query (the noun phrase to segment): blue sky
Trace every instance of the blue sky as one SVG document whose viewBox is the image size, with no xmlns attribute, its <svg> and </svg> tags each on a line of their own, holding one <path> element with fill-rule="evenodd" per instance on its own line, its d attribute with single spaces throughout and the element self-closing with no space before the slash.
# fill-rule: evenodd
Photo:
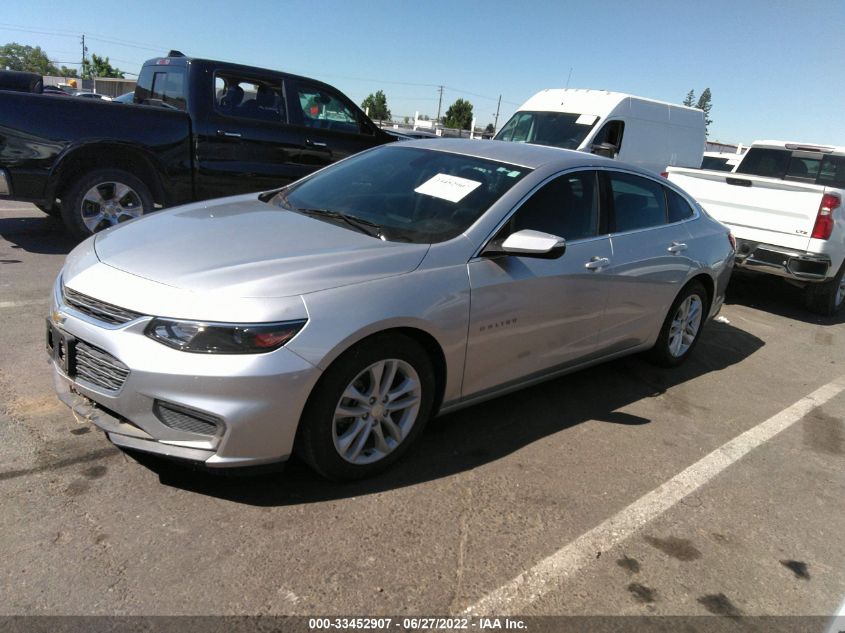
<svg viewBox="0 0 845 633">
<path fill-rule="evenodd" d="M 613 90 L 679 103 L 689 90 L 712 89 L 710 140 L 747 143 L 762 138 L 845 145 L 845 85 L 842 72 L 845 56 L 845 0 L 679 0 L 485 1 L 463 0 L 416 2 L 372 0 L 365 2 L 278 0 L 186 2 L 182 0 L 100 1 L 30 0 L 16 3 L 0 15 L 0 41 L 42 46 L 57 62 L 79 62 L 79 34 L 86 33 L 89 51 L 109 56 L 115 66 L 137 73 L 142 61 L 176 47 L 187 54 L 268 67 L 311 76 L 335 85 L 359 104 L 368 93 L 383 89 L 393 115 L 412 116 L 416 110 L 434 117 L 438 104 L 437 86 L 444 85 L 443 112 L 459 96 L 472 101 L 479 126 L 493 121 L 498 95 L 502 95 L 500 127 L 522 102 L 542 88 L 569 87 Z"/>
</svg>

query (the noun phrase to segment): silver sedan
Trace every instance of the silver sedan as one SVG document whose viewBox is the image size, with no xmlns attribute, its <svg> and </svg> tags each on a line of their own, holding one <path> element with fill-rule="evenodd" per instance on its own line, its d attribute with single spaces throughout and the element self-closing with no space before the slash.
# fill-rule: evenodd
<svg viewBox="0 0 845 633">
<path fill-rule="evenodd" d="M 588 154 L 538 146 L 496 142 L 440 139 L 385 146 L 350 157 L 278 191 L 201 202 L 153 214 L 94 235 L 71 252 L 54 286 L 46 339 L 60 399 L 104 432 L 117 446 L 190 460 L 217 468 L 284 462 L 295 451 L 324 476 L 335 479 L 361 478 L 385 469 L 409 448 L 430 417 L 613 358 L 642 351 L 660 365 L 676 366 L 692 353 L 706 321 L 720 311 L 735 252 L 729 230 L 709 217 L 687 194 L 659 176 Z"/>
</svg>

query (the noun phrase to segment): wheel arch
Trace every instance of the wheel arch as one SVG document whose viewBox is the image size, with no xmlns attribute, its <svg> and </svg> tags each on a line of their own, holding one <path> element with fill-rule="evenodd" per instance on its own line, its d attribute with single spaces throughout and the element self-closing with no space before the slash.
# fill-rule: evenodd
<svg viewBox="0 0 845 633">
<path fill-rule="evenodd" d="M 77 179 L 92 171 L 102 169 L 120 169 L 133 174 L 148 186 L 155 203 L 166 206 L 167 202 L 162 180 L 162 169 L 157 160 L 146 151 L 134 145 L 110 141 L 108 142 L 92 142 L 78 145 L 64 153 L 54 168 L 50 180 L 53 184 L 52 189 L 48 194 L 48 198 L 51 202 L 57 198 L 62 198 Z"/>
</svg>

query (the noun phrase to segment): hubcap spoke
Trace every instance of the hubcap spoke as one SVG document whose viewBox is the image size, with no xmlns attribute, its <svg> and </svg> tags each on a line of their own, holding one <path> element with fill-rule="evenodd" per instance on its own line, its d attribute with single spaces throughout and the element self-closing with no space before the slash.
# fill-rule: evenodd
<svg viewBox="0 0 845 633">
<path fill-rule="evenodd" d="M 382 422 L 383 427 L 387 429 L 388 434 L 398 443 L 402 441 L 402 434 L 401 430 L 398 425 L 396 425 L 390 416 L 386 416 Z"/>
<path fill-rule="evenodd" d="M 680 305 L 670 327 L 668 339 L 669 352 L 676 358 L 686 353 L 695 341 L 700 327 L 702 317 L 703 303 L 698 295 L 690 295 Z"/>
<path fill-rule="evenodd" d="M 361 433 L 368 425 L 365 421 L 358 419 L 353 424 L 341 437 L 337 438 L 337 443 L 341 453 L 346 453 L 350 446 Z"/>
<path fill-rule="evenodd" d="M 95 215 L 91 216 L 83 216 L 83 221 L 86 226 L 90 231 L 94 232 L 103 220 L 105 215 L 101 212 Z"/>
<path fill-rule="evenodd" d="M 122 183 L 116 183 L 114 184 L 112 200 L 121 205 L 121 202 L 128 193 L 132 191 L 128 186 Z"/>
</svg>

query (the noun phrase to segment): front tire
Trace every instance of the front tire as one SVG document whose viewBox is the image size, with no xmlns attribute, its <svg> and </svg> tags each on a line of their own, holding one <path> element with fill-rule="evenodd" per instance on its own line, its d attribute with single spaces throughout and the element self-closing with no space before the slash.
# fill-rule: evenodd
<svg viewBox="0 0 845 633">
<path fill-rule="evenodd" d="M 424 349 L 412 339 L 400 334 L 384 334 L 367 339 L 341 355 L 323 375 L 311 395 L 304 411 L 296 447 L 298 455 L 321 475 L 332 480 L 355 480 L 373 476 L 387 469 L 405 453 L 422 431 L 432 411 L 436 383 L 432 363 Z"/>
<path fill-rule="evenodd" d="M 70 186 L 61 203 L 61 215 L 66 228 L 75 236 L 82 239 L 98 231 L 153 211 L 154 203 L 150 190 L 145 183 L 129 172 L 116 169 L 102 169 L 86 173 Z"/>
<path fill-rule="evenodd" d="M 837 274 L 832 280 L 820 283 L 812 283 L 807 285 L 805 289 L 805 306 L 813 312 L 825 316 L 833 316 L 842 310 L 845 300 L 845 263 L 843 263 Z"/>
<path fill-rule="evenodd" d="M 673 367 L 681 364 L 691 354 L 697 343 L 706 318 L 707 295 L 705 289 L 699 282 L 695 281 L 684 287 L 673 303 L 665 319 L 656 343 L 648 353 L 648 357 L 651 362 L 664 367 Z"/>
</svg>

